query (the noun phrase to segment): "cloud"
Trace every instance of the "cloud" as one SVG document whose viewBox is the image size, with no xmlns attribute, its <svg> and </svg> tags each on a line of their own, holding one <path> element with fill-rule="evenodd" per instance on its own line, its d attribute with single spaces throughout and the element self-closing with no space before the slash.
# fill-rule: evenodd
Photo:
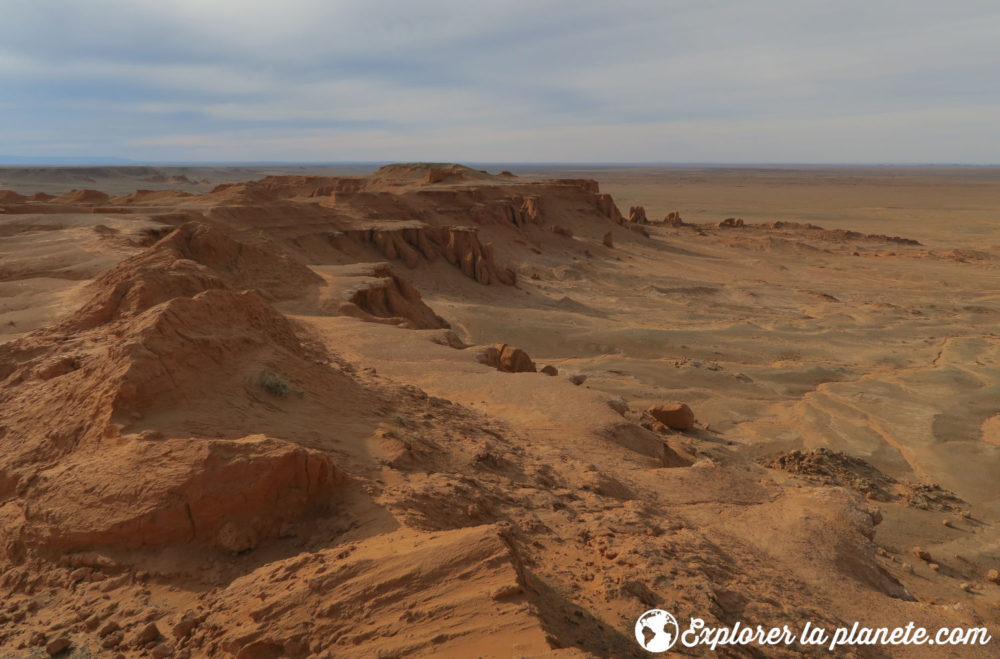
<svg viewBox="0 0 1000 659">
<path fill-rule="evenodd" d="M 6 93 L 0 111 L 0 139 L 30 154 L 51 152 L 52 145 L 72 145 L 73 155 L 116 155 L 139 159 L 340 159 L 406 159 L 646 161 L 955 161 L 996 161 L 997 131 L 982 117 L 1000 107 L 1000 84 L 994 74 L 1000 61 L 1000 8 L 991 2 L 859 2 L 692 0 L 607 3 L 516 0 L 491 3 L 288 0 L 281 2 L 98 0 L 80 4 L 43 0 L 9 0 L 0 6 L 0 84 Z"/>
</svg>

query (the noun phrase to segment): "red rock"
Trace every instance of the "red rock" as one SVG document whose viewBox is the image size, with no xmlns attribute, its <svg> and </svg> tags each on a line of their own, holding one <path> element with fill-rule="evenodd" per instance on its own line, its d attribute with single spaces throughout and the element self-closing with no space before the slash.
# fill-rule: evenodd
<svg viewBox="0 0 1000 659">
<path fill-rule="evenodd" d="M 688 405 L 681 403 L 670 405 L 661 405 L 650 407 L 647 411 L 650 416 L 672 429 L 685 431 L 694 428 L 695 417 L 693 412 Z"/>
<path fill-rule="evenodd" d="M 144 645 L 160 638 L 161 634 L 157 626 L 153 621 L 147 625 L 135 636 L 134 643 L 136 645 Z"/>
<path fill-rule="evenodd" d="M 183 616 L 181 620 L 173 626 L 172 631 L 173 636 L 179 640 L 188 637 L 196 626 L 200 623 L 200 617 L 192 611 L 188 611 Z"/>
<path fill-rule="evenodd" d="M 717 224 L 721 228 L 737 228 L 745 226 L 743 219 L 739 218 L 728 218 Z"/>
<path fill-rule="evenodd" d="M 596 203 L 598 211 L 607 218 L 619 224 L 623 221 L 623 217 L 620 211 L 617 207 L 611 195 L 607 194 L 598 194 L 596 197 Z"/>
<path fill-rule="evenodd" d="M 85 579 L 90 576 L 93 571 L 92 568 L 86 567 L 81 567 L 72 571 L 70 575 L 70 580 L 74 583 L 79 582 Z"/>
<path fill-rule="evenodd" d="M 495 344 L 478 353 L 476 358 L 479 362 L 495 368 L 500 371 L 513 373 L 524 372 L 537 372 L 535 364 L 523 350 L 506 344 Z"/>
<path fill-rule="evenodd" d="M 150 651 L 153 659 L 166 659 L 174 655 L 173 647 L 168 643 L 164 642 L 157 645 Z"/>
<path fill-rule="evenodd" d="M 370 279 L 352 289 L 349 299 L 340 306 L 341 313 L 354 316 L 370 322 L 380 322 L 394 324 L 413 329 L 447 329 L 451 326 L 423 302 L 420 292 L 406 280 L 398 276 L 384 263 L 372 268 L 366 274 Z"/>
<path fill-rule="evenodd" d="M 538 197 L 526 197 L 520 209 L 521 216 L 534 223 L 538 224 L 542 222 L 541 211 L 541 199 Z"/>
<path fill-rule="evenodd" d="M 61 637 L 47 644 L 46 651 L 50 656 L 54 656 L 63 652 L 71 646 L 72 642 L 66 637 Z"/>
<path fill-rule="evenodd" d="M 648 224 L 649 222 L 645 210 L 643 206 L 632 206 L 629 211 L 628 221 L 639 224 Z"/>
</svg>

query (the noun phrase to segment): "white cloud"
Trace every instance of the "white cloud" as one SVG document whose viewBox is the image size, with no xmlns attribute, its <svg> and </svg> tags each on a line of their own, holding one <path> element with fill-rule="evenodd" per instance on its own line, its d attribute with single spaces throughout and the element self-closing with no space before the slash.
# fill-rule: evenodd
<svg viewBox="0 0 1000 659">
<path fill-rule="evenodd" d="M 838 2 L 703 0 L 587 2 L 509 0 L 501 2 L 316 0 L 180 0 L 168 3 L 145 0 L 96 0 L 80 4 L 43 0 L 10 0 L 0 5 L 0 83 L 6 92 L 0 114 L 7 133 L 41 138 L 16 143 L 30 150 L 59 142 L 140 159 L 166 153 L 211 158 L 315 158 L 323 152 L 350 153 L 350 159 L 431 158 L 433 153 L 478 160 L 892 160 L 996 160 L 998 134 L 982 117 L 1000 104 L 995 73 L 1000 64 L 1000 5 L 980 1 Z"/>
</svg>

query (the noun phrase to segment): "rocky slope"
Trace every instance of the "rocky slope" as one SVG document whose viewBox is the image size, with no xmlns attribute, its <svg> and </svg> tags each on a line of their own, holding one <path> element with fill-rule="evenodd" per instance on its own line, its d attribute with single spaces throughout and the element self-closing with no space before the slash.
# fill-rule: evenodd
<svg viewBox="0 0 1000 659">
<path fill-rule="evenodd" d="M 739 316 L 762 304 L 756 297 L 701 281 L 730 257 L 766 251 L 778 258 L 889 248 L 914 261 L 927 261 L 928 247 L 883 235 L 825 231 L 810 225 L 658 224 L 634 207 L 627 221 L 593 180 L 528 180 L 450 165 L 393 165 L 362 177 L 284 176 L 217 186 L 200 194 L 143 191 L 116 197 L 81 190 L 52 199 L 4 194 L 1 228 L 26 246 L 45 244 L 3 275 L 6 282 L 76 278 L 49 321 L 10 327 L 0 350 L 0 655 L 40 653 L 47 647 L 79 656 L 171 657 L 644 656 L 631 635 L 636 616 L 653 606 L 720 625 L 848 624 L 950 626 L 996 622 L 996 595 L 983 577 L 991 549 L 954 550 L 934 534 L 967 531 L 970 549 L 993 523 L 961 497 L 880 452 L 804 451 L 747 437 L 795 427 L 825 405 L 853 424 L 832 390 L 789 381 L 768 389 L 766 367 L 740 378 L 702 355 L 684 362 L 671 357 L 662 332 L 711 355 L 721 341 L 717 328 L 689 329 L 707 310 Z M 814 309 L 840 303 L 794 279 L 782 298 L 762 283 L 753 291 L 778 315 L 790 299 Z M 654 385 L 656 371 L 682 381 L 688 406 Z M 777 323 L 753 350 L 766 356 L 788 329 Z M 773 656 L 826 655 L 813 647 L 769 648 Z M 948 515 L 951 526 L 929 532 L 924 515 Z M 749 416 L 737 430 L 723 422 L 722 408 Z M 77 246 L 52 248 L 42 237 L 55 232 Z M 722 648 L 721 656 L 755 656 L 751 649 Z M 855 656 L 886 656 L 880 649 L 855 647 Z M 910 550 L 919 542 L 938 570 Z M 755 391 L 732 404 L 735 386 Z"/>
</svg>

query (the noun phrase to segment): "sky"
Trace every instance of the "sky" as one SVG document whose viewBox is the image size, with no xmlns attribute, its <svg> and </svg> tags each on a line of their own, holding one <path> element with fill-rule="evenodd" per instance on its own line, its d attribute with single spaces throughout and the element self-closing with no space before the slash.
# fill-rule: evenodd
<svg viewBox="0 0 1000 659">
<path fill-rule="evenodd" d="M 610 1 L 493 0 L 489 2 L 426 0 L 86 0 L 1 0 L 0 5 L 0 154 L 39 158 L 120 158 L 156 162 L 227 161 L 335 162 L 364 161 L 834 163 L 1000 163 L 1000 4 L 994 0 L 706 0 Z"/>
</svg>

